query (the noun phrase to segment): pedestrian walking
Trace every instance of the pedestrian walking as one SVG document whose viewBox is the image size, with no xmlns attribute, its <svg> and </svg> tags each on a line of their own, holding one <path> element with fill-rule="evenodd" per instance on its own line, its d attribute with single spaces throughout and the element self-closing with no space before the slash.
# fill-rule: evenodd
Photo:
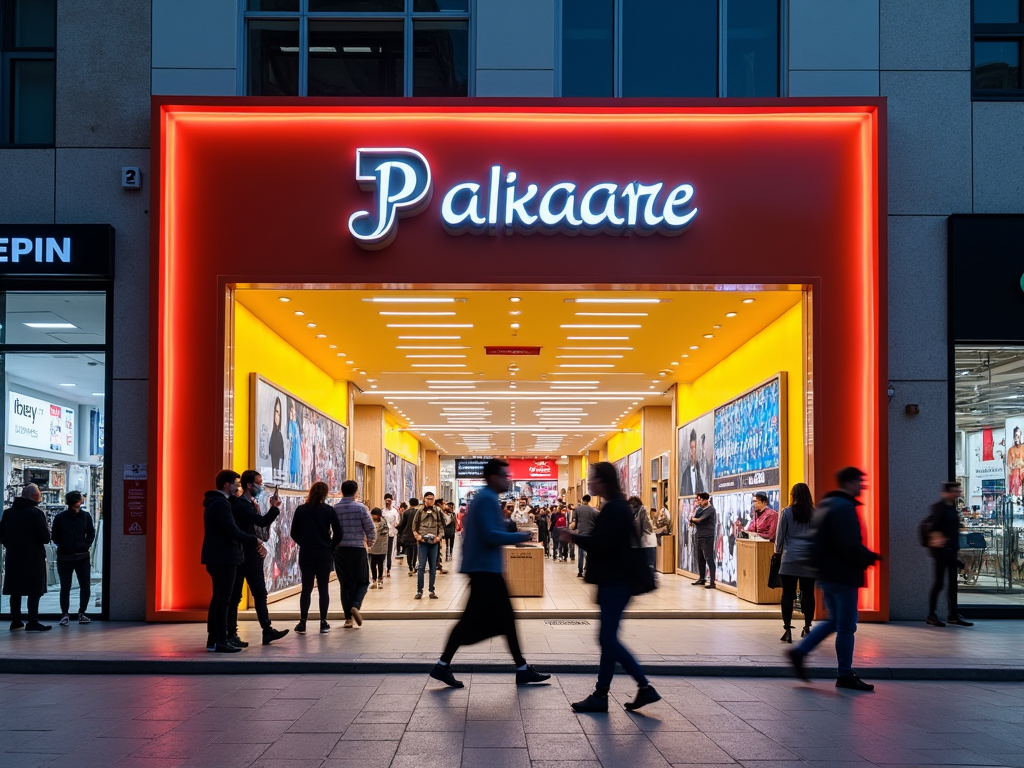
<svg viewBox="0 0 1024 768">
<path fill-rule="evenodd" d="M 691 585 L 698 586 L 703 586 L 707 589 L 716 589 L 716 561 L 715 542 L 717 513 L 715 508 L 712 504 L 710 494 L 702 491 L 697 493 L 695 507 L 688 521 L 693 531 L 693 545 L 697 558 L 697 569 L 698 579 Z"/>
<path fill-rule="evenodd" d="M 376 537 L 368 547 L 368 554 L 370 561 L 370 589 L 383 589 L 383 577 L 390 538 L 388 524 L 384 517 L 381 509 L 375 507 L 370 514 L 375 527 Z"/>
<path fill-rule="evenodd" d="M 423 497 L 423 506 L 417 510 L 412 522 L 412 531 L 418 545 L 417 588 L 415 599 L 422 599 L 425 576 L 425 570 L 429 567 L 429 599 L 437 599 L 435 584 L 441 542 L 444 537 L 444 523 L 441 510 L 434 505 L 434 494 L 428 491 Z"/>
<path fill-rule="evenodd" d="M 600 610 L 599 640 L 601 651 L 598 677 L 594 692 L 584 700 L 571 704 L 576 712 L 607 712 L 609 692 L 616 664 L 621 664 L 637 683 L 638 689 L 635 699 L 624 706 L 630 712 L 661 699 L 660 695 L 650 684 L 638 662 L 618 638 L 618 631 L 624 611 L 632 595 L 630 579 L 631 549 L 639 544 L 633 513 L 621 490 L 617 470 L 610 462 L 599 462 L 590 466 L 588 474 L 588 488 L 605 501 L 597 515 L 592 534 L 586 537 L 566 530 L 562 535 L 588 552 L 584 580 L 597 586 L 597 600 Z"/>
<path fill-rule="evenodd" d="M 229 642 L 244 648 L 249 645 L 238 636 L 238 606 L 243 594 L 243 587 L 246 582 L 253 599 L 255 611 L 262 631 L 262 644 L 266 645 L 287 635 L 288 629 L 278 630 L 273 628 L 268 609 L 264 563 L 267 553 L 263 543 L 266 539 L 265 530 L 279 517 L 281 501 L 276 492 L 269 500 L 270 508 L 266 514 L 262 514 L 257 499 L 263 492 L 262 474 L 250 469 L 243 472 L 240 479 L 242 494 L 231 499 L 232 513 L 239 528 L 244 532 L 255 536 L 255 543 L 243 544 L 244 560 L 237 572 L 229 610 L 228 630 Z"/>
<path fill-rule="evenodd" d="M 228 642 L 228 625 L 231 599 L 239 566 L 244 562 L 243 544 L 254 544 L 257 540 L 255 535 L 243 532 L 238 526 L 233 515 L 231 501 L 239 492 L 239 474 L 231 470 L 222 470 L 215 478 L 216 490 L 206 491 L 204 501 L 204 536 L 200 558 L 212 580 L 212 593 L 207 622 L 208 635 L 206 648 L 208 652 L 229 653 L 241 652 L 242 647 Z"/>
<path fill-rule="evenodd" d="M 323 634 L 331 630 L 327 620 L 330 600 L 329 591 L 329 582 L 334 562 L 333 556 L 334 548 L 342 541 L 342 528 L 334 509 L 326 503 L 329 489 L 325 482 L 316 482 L 311 487 L 305 503 L 295 509 L 289 535 L 298 546 L 298 563 L 301 576 L 300 619 L 295 628 L 296 633 L 305 634 L 313 587 L 315 581 L 319 598 L 320 630 Z"/>
<path fill-rule="evenodd" d="M 806 637 L 811 630 L 815 609 L 815 586 L 817 573 L 812 562 L 812 538 L 811 519 L 814 509 L 813 499 L 809 486 L 804 483 L 797 483 L 792 487 L 790 504 L 781 512 L 776 533 L 775 556 L 780 559 L 779 569 L 782 585 L 781 609 L 784 628 L 784 633 L 780 641 L 792 643 L 792 617 L 798 585 L 801 597 L 801 608 L 805 623 L 800 637 Z"/>
<path fill-rule="evenodd" d="M 862 543 L 862 531 L 856 508 L 865 483 L 865 473 L 856 467 L 846 467 L 836 474 L 838 489 L 828 493 L 812 515 L 811 524 L 813 531 L 813 563 L 817 569 L 828 615 L 827 619 L 815 626 L 799 645 L 786 653 L 798 677 L 809 682 L 804 665 L 805 658 L 814 648 L 832 634 L 836 634 L 835 646 L 838 665 L 835 687 L 863 691 L 872 691 L 875 687 L 861 680 L 852 667 L 858 614 L 857 602 L 859 589 L 865 585 L 864 572 L 880 559 L 880 555 L 872 551 Z"/>
<path fill-rule="evenodd" d="M 60 585 L 59 597 L 61 613 L 60 626 L 67 626 L 70 622 L 69 608 L 72 576 L 76 578 L 79 588 L 79 608 L 77 618 L 79 624 L 89 624 L 92 620 L 86 614 L 91 594 L 91 570 L 90 551 L 95 538 L 95 530 L 92 515 L 81 510 L 85 495 L 78 491 L 72 491 L 65 495 L 66 510 L 55 516 L 51 529 L 51 537 L 57 548 L 57 568 Z"/>
<path fill-rule="evenodd" d="M 589 536 L 593 534 L 597 516 L 597 510 L 590 504 L 592 497 L 588 494 L 582 497 L 582 504 L 576 507 L 574 514 L 574 520 L 572 529 L 578 536 Z M 586 550 L 576 544 L 578 552 L 577 564 L 578 568 L 578 578 L 583 578 L 585 570 Z"/>
<path fill-rule="evenodd" d="M 335 570 L 338 577 L 345 620 L 344 629 L 362 625 L 363 621 L 360 609 L 369 586 L 370 578 L 366 549 L 367 544 L 372 545 L 376 537 L 376 530 L 367 508 L 355 498 L 358 488 L 356 481 L 347 480 L 342 483 L 342 500 L 334 506 L 342 531 L 342 539 L 334 551 Z"/>
<path fill-rule="evenodd" d="M 445 562 L 450 562 L 453 556 L 454 544 L 456 535 L 457 521 L 453 502 L 447 502 L 444 519 Z"/>
<path fill-rule="evenodd" d="M 409 578 L 415 576 L 418 554 L 418 546 L 413 529 L 413 521 L 419 507 L 419 501 L 414 497 L 409 500 L 408 505 L 401 517 L 399 525 L 399 533 L 405 555 Z"/>
<path fill-rule="evenodd" d="M 944 482 L 942 488 L 939 501 L 931 506 L 928 515 L 921 525 L 925 544 L 933 563 L 933 582 L 929 595 L 929 608 L 926 624 L 942 627 L 948 624 L 970 627 L 974 625 L 959 615 L 957 586 L 959 554 L 959 514 L 955 506 L 956 501 L 963 493 L 963 487 L 957 482 Z M 937 602 L 946 581 L 947 613 L 946 623 L 937 617 Z"/>
<path fill-rule="evenodd" d="M 566 559 L 566 552 L 568 545 L 568 538 L 566 535 L 563 542 L 563 534 L 568 532 L 566 517 L 564 511 L 559 508 L 552 510 L 551 517 L 550 530 L 552 542 L 552 559 L 556 562 L 560 559 L 564 562 Z"/>
<path fill-rule="evenodd" d="M 543 546 L 545 558 L 549 555 L 550 545 L 550 534 L 549 530 L 550 518 L 548 507 L 542 507 L 535 517 L 535 522 L 537 526 L 538 536 L 538 542 Z"/>
<path fill-rule="evenodd" d="M 0 542 L 6 550 L 4 562 L 3 594 L 10 597 L 11 631 L 23 628 L 27 631 L 47 631 L 53 627 L 39 622 L 39 604 L 41 596 L 47 592 L 46 559 L 45 546 L 51 539 L 44 512 L 38 506 L 43 498 L 38 486 L 30 483 L 24 486 L 19 497 L 14 499 L 11 507 L 5 510 L 0 520 Z M 27 623 L 23 622 L 21 610 L 23 595 L 26 599 Z"/>
<path fill-rule="evenodd" d="M 501 635 L 505 637 L 516 667 L 516 685 L 547 681 L 551 676 L 539 672 L 527 663 L 520 649 L 513 610 L 503 574 L 503 546 L 527 542 L 531 538 L 529 533 L 510 533 L 505 530 L 497 494 L 506 492 L 509 485 L 507 461 L 492 458 L 485 464 L 483 473 L 486 486 L 476 494 L 463 521 L 462 563 L 459 570 L 470 578 L 470 595 L 462 616 L 450 634 L 444 650 L 429 676 L 455 688 L 463 688 L 463 683 L 455 678 L 451 665 L 452 660 L 461 646 L 475 644 L 485 639 Z"/>
<path fill-rule="evenodd" d="M 382 516 L 387 523 L 389 532 L 388 537 L 386 559 L 386 577 L 390 579 L 393 559 L 395 555 L 395 550 L 397 543 L 397 530 L 401 514 L 399 509 L 395 507 L 392 494 L 386 493 L 384 499 L 384 506 L 382 509 Z"/>
</svg>

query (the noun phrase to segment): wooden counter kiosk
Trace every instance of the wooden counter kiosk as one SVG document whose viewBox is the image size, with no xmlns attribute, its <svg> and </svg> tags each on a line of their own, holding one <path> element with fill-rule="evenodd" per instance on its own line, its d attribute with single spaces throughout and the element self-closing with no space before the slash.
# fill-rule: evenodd
<svg viewBox="0 0 1024 768">
<path fill-rule="evenodd" d="M 777 604 L 781 603 L 782 589 L 772 589 L 767 586 L 772 555 L 774 551 L 774 542 L 762 539 L 738 539 L 736 543 L 737 549 L 737 596 L 746 601 L 757 604 Z"/>
<path fill-rule="evenodd" d="M 510 596 L 515 597 L 542 597 L 544 590 L 544 548 L 536 543 L 516 546 L 504 546 L 504 574 Z"/>
</svg>

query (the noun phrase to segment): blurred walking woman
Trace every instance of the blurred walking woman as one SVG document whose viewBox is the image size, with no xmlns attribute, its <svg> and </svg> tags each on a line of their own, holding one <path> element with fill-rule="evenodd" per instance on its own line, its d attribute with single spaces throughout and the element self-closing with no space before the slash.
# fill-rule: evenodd
<svg viewBox="0 0 1024 768">
<path fill-rule="evenodd" d="M 617 662 L 637 681 L 638 690 L 635 700 L 624 705 L 627 710 L 634 710 L 661 698 L 648 681 L 637 661 L 618 639 L 618 630 L 622 615 L 631 597 L 631 589 L 628 578 L 632 547 L 640 545 L 633 513 L 621 490 L 616 469 L 610 462 L 598 462 L 589 467 L 588 492 L 605 500 L 595 521 L 593 532 L 588 535 L 579 535 L 566 529 L 561 532 L 562 540 L 576 543 L 587 553 L 585 581 L 597 585 L 597 600 L 600 610 L 599 640 L 601 649 L 598 678 L 595 690 L 589 697 L 571 705 L 576 712 L 607 712 L 609 691 Z"/>
<path fill-rule="evenodd" d="M 325 503 L 329 489 L 325 482 L 316 482 L 311 487 L 306 502 L 295 509 L 290 534 L 299 548 L 298 562 L 301 575 L 300 619 L 294 631 L 304 635 L 315 580 L 319 595 L 320 631 L 325 632 L 329 630 L 327 619 L 330 598 L 328 589 L 330 576 L 334 568 L 333 553 L 335 546 L 342 540 L 342 531 L 337 515 L 332 507 Z"/>
<path fill-rule="evenodd" d="M 775 553 L 781 555 L 780 573 L 783 592 L 781 603 L 784 633 L 780 641 L 792 643 L 792 620 L 794 603 L 799 583 L 804 624 L 801 638 L 809 633 L 815 610 L 815 580 L 817 573 L 810 563 L 813 532 L 810 525 L 814 504 L 810 489 L 805 483 L 796 483 L 791 490 L 791 503 L 780 515 L 775 542 Z"/>
</svg>

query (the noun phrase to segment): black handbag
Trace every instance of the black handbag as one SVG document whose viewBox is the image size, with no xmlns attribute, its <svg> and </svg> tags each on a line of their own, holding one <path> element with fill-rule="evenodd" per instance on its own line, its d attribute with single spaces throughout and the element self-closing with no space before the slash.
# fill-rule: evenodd
<svg viewBox="0 0 1024 768">
<path fill-rule="evenodd" d="M 639 546 L 640 542 L 634 526 L 632 538 L 632 544 L 630 548 L 627 562 L 628 572 L 628 583 L 631 595 L 635 596 L 648 593 L 656 589 L 655 575 L 648 563 L 645 551 Z"/>
<path fill-rule="evenodd" d="M 767 586 L 772 589 L 778 589 L 782 587 L 782 582 L 780 572 L 781 562 L 782 558 L 781 553 L 774 553 L 772 556 L 769 571 Z"/>
</svg>

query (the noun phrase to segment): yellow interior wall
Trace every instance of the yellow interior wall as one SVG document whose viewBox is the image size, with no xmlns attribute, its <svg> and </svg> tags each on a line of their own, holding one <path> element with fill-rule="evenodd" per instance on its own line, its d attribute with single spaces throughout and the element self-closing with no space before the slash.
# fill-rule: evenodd
<svg viewBox="0 0 1024 768">
<path fill-rule="evenodd" d="M 250 415 L 250 373 L 255 372 L 344 425 L 349 426 L 348 411 L 348 382 L 334 379 L 314 364 L 237 301 L 234 306 L 234 410 L 233 459 L 234 469 L 240 472 L 251 466 L 249 425 Z"/>
<path fill-rule="evenodd" d="M 621 428 L 629 431 L 616 433 L 607 441 L 607 461 L 614 462 L 634 452 L 642 449 L 643 438 L 642 431 L 642 418 L 640 412 L 636 412 Z"/>
<path fill-rule="evenodd" d="M 677 428 L 748 390 L 780 371 L 787 371 L 788 443 L 788 483 L 805 482 L 804 451 L 805 442 L 804 425 L 804 393 L 806 377 L 805 372 L 803 310 L 802 303 L 798 303 L 779 318 L 720 363 L 690 384 L 680 384 L 677 388 Z"/>
<path fill-rule="evenodd" d="M 385 428 L 384 443 L 385 449 L 394 453 L 408 462 L 419 465 L 420 449 L 420 444 L 417 438 L 411 433 L 407 431 L 400 431 L 398 423 L 392 414 L 386 408 L 384 412 Z"/>
</svg>

